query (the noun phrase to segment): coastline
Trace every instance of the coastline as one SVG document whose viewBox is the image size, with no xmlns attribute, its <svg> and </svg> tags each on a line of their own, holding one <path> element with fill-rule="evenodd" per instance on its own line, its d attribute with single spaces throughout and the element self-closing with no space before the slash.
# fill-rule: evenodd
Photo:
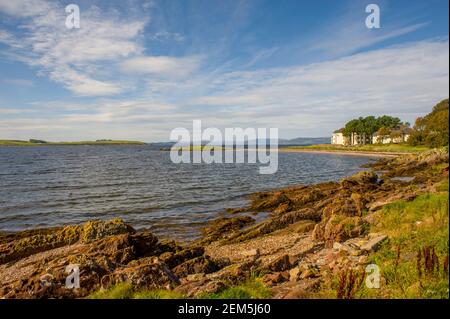
<svg viewBox="0 0 450 319">
<path fill-rule="evenodd" d="M 169 296 L 181 296 L 185 298 L 202 298 L 221 294 L 251 282 L 257 291 L 248 298 L 336 298 L 336 290 L 329 284 L 349 268 L 363 269 L 378 249 L 392 250 L 390 242 L 396 242 L 397 230 L 390 230 L 389 225 L 381 227 L 382 218 L 388 218 L 393 214 L 383 209 L 399 202 L 412 204 L 417 200 L 426 201 L 429 195 L 448 202 L 448 150 L 381 158 L 371 166 L 372 171 L 362 171 L 338 182 L 326 182 L 308 186 L 302 185 L 252 194 L 249 206 L 228 211 L 227 217 L 218 218 L 204 226 L 202 238 L 189 243 L 181 243 L 170 240 L 160 240 L 148 230 L 135 230 L 120 219 L 108 221 L 89 221 L 84 224 L 46 229 L 38 229 L 0 235 L 0 280 L 5 283 L 0 292 L 0 298 L 47 298 L 51 297 L 84 298 L 93 294 L 101 298 L 108 297 L 107 293 L 118 285 L 126 288 L 131 297 L 137 291 L 161 289 Z M 64 287 L 65 265 L 76 263 L 80 266 L 82 290 L 71 290 Z M 433 238 L 448 239 L 448 211 L 443 227 L 431 230 Z M 49 287 L 42 287 L 38 282 L 49 273 L 54 279 Z M 258 223 L 249 213 L 269 212 L 269 216 Z M 414 176 L 410 182 L 394 180 L 398 176 Z M 447 227 L 447 238 L 439 234 Z M 373 171 L 384 171 L 383 176 L 377 176 Z M 446 192 L 439 189 L 447 182 Z M 441 201 L 437 207 L 445 208 Z M 379 298 L 387 297 L 380 292 Z M 419 237 L 415 241 L 424 241 Z"/>
<path fill-rule="evenodd" d="M 299 149 L 291 148 L 279 148 L 278 151 L 284 153 L 297 153 L 295 152 L 304 153 L 310 153 L 331 154 L 340 155 L 359 156 L 382 157 L 393 157 L 410 154 L 411 153 L 397 152 L 372 152 L 368 151 L 336 150 L 323 150 L 305 149 L 297 148 Z"/>
<path fill-rule="evenodd" d="M 0 147 L 32 147 L 37 146 L 35 147 L 48 146 L 95 146 L 126 145 L 147 145 L 147 143 L 138 141 L 127 141 L 117 140 L 95 141 L 87 141 L 65 142 L 49 142 L 41 143 L 25 141 L 13 140 L 0 140 Z"/>
</svg>

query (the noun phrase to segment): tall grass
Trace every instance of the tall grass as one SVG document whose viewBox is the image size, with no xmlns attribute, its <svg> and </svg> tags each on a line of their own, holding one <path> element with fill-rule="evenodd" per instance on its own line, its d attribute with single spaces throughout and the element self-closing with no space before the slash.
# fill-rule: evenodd
<svg viewBox="0 0 450 319">
<path fill-rule="evenodd" d="M 377 222 L 371 230 L 386 233 L 389 237 L 389 241 L 382 245 L 379 251 L 369 256 L 369 263 L 374 263 L 380 267 L 382 278 L 382 287 L 378 289 L 369 289 L 363 286 L 359 293 L 359 297 L 379 298 L 449 298 L 448 267 L 449 214 L 448 209 L 448 192 L 421 195 L 411 202 L 398 201 L 385 206 L 377 216 Z"/>
<path fill-rule="evenodd" d="M 185 295 L 172 291 L 162 289 L 148 290 L 146 289 L 134 290 L 130 284 L 122 283 L 114 286 L 106 290 L 100 290 L 88 296 L 87 299 L 182 299 L 187 298 Z M 258 278 L 253 278 L 240 285 L 230 287 L 218 293 L 208 293 L 202 294 L 197 297 L 199 299 L 262 299 L 271 297 L 270 289 L 265 286 Z"/>
</svg>

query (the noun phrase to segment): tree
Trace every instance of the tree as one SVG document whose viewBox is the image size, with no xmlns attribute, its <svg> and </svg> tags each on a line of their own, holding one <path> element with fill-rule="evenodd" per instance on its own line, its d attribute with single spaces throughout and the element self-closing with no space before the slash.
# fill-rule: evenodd
<svg viewBox="0 0 450 319">
<path fill-rule="evenodd" d="M 383 141 L 386 137 L 389 137 L 391 131 L 390 130 L 390 129 L 384 126 L 382 126 L 377 132 L 378 137 L 379 137 L 377 141 L 378 143 L 382 143 Z"/>
<path fill-rule="evenodd" d="M 384 127 L 386 130 L 391 130 L 398 127 L 403 124 L 399 118 L 384 115 L 377 118 L 375 116 L 359 117 L 358 119 L 354 119 L 348 122 L 344 127 L 343 134 L 353 142 L 352 139 L 355 133 L 359 137 L 360 141 L 359 142 L 363 144 L 372 143 L 373 136 L 380 128 Z M 390 131 L 386 134 L 383 135 L 389 135 Z"/>
<path fill-rule="evenodd" d="M 413 145 L 424 145 L 432 147 L 436 147 L 447 146 L 449 143 L 449 100 L 445 99 L 434 106 L 431 112 L 424 117 L 417 118 L 410 138 L 409 143 Z"/>
<path fill-rule="evenodd" d="M 396 117 L 386 116 L 388 115 L 383 115 L 377 119 L 377 123 L 379 127 L 384 127 L 390 129 L 397 127 L 401 124 L 402 124 L 400 119 Z"/>
</svg>

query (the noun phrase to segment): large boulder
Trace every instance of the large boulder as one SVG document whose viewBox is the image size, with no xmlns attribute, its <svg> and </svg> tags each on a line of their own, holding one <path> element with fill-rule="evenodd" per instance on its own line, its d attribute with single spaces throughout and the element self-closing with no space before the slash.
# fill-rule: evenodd
<svg viewBox="0 0 450 319">
<path fill-rule="evenodd" d="M 368 185 L 377 183 L 378 179 L 378 177 L 374 172 L 370 171 L 361 171 L 349 177 L 343 178 L 340 183 L 343 189 L 344 188 L 345 189 L 350 188 L 356 185 Z"/>
<path fill-rule="evenodd" d="M 215 272 L 228 265 L 230 261 L 226 260 L 214 260 L 208 256 L 202 256 L 187 260 L 172 269 L 173 273 L 177 275 L 180 278 L 185 277 L 191 274 L 202 273 L 206 274 Z"/>
<path fill-rule="evenodd" d="M 89 221 L 84 224 L 51 229 L 51 231 L 42 230 L 41 232 L 30 233 L 30 236 L 20 237 L 16 240 L 12 240 L 0 245 L 0 264 L 13 261 L 41 252 L 51 249 L 73 244 L 78 242 L 85 243 L 89 243 L 106 237 L 129 233 L 135 233 L 134 229 L 119 219 L 115 219 L 108 221 Z"/>
<path fill-rule="evenodd" d="M 127 282 L 137 289 L 143 288 L 148 289 L 172 289 L 180 283 L 179 280 L 170 270 L 165 264 L 160 262 L 157 257 L 147 257 L 141 259 L 132 261 L 127 265 L 117 269 L 112 273 L 104 276 L 101 280 L 102 287 L 107 288 L 123 282 Z"/>
<path fill-rule="evenodd" d="M 204 248 L 200 246 L 194 246 L 196 247 L 187 248 L 182 250 L 178 252 L 173 252 L 169 251 L 162 254 L 159 257 L 161 261 L 168 265 L 169 268 L 173 268 L 179 265 L 188 260 L 196 258 L 202 256 L 204 253 Z"/>
<path fill-rule="evenodd" d="M 219 280 L 213 280 L 205 278 L 201 278 L 203 279 L 192 281 L 187 281 L 176 287 L 174 291 L 179 293 L 189 298 L 201 297 L 207 295 L 219 293 L 224 290 L 228 287 L 223 281 Z"/>
<path fill-rule="evenodd" d="M 202 229 L 202 232 L 204 237 L 202 242 L 209 242 L 214 241 L 219 239 L 225 235 L 228 235 L 233 232 L 239 230 L 248 225 L 255 222 L 255 219 L 249 216 L 236 216 L 238 217 L 226 218 L 220 218 L 209 222 L 207 226 Z"/>
<path fill-rule="evenodd" d="M 313 239 L 317 240 L 324 241 L 331 244 L 335 242 L 342 242 L 348 239 L 364 235 L 367 229 L 367 224 L 362 218 L 357 216 L 353 217 L 347 217 L 338 215 L 334 215 L 323 223 L 317 224 L 313 232 Z"/>
</svg>

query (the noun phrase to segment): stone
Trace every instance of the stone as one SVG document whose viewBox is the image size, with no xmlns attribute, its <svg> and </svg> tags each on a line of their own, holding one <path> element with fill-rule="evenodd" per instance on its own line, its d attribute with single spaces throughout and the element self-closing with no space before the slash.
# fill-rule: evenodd
<svg viewBox="0 0 450 319">
<path fill-rule="evenodd" d="M 301 271 L 299 267 L 294 267 L 296 268 L 292 268 L 289 272 L 289 280 L 294 282 L 299 280 L 300 278 Z"/>
<path fill-rule="evenodd" d="M 361 246 L 361 250 L 368 251 L 366 252 L 371 252 L 376 251 L 385 240 L 387 240 L 388 237 L 386 235 L 382 234 L 369 234 L 369 239 L 366 243 Z"/>
<path fill-rule="evenodd" d="M 196 281 L 192 281 L 186 282 L 176 287 L 174 291 L 184 295 L 189 298 L 202 297 L 202 295 L 219 293 L 228 287 L 223 281 L 219 280 L 210 280 L 206 278 Z"/>
<path fill-rule="evenodd" d="M 313 230 L 316 224 L 316 222 L 309 220 L 303 220 L 293 224 L 293 231 L 300 234 L 309 232 Z"/>
<path fill-rule="evenodd" d="M 127 266 L 117 269 L 111 274 L 102 277 L 101 281 L 103 289 L 122 282 L 126 282 L 130 284 L 135 288 L 158 289 L 170 289 L 176 286 L 180 283 L 178 278 L 164 264 L 159 262 L 158 259 L 152 257 L 148 257 L 130 262 Z"/>
<path fill-rule="evenodd" d="M 131 234 L 135 232 L 133 228 L 126 224 L 121 219 L 115 219 L 108 221 L 101 221 L 97 220 L 87 222 L 82 225 L 69 226 L 51 229 L 47 230 L 45 229 L 33 232 L 22 232 L 23 235 L 17 234 L 18 239 L 0 245 L 0 264 L 17 260 L 38 253 L 51 249 L 73 244 L 80 242 L 83 243 L 90 243 L 96 240 L 123 234 Z"/>
<path fill-rule="evenodd" d="M 266 193 L 260 193 L 253 195 L 252 205 L 251 209 L 255 211 L 268 210 L 273 210 L 280 206 L 281 204 L 290 202 L 290 199 L 282 192 L 268 192 Z"/>
<path fill-rule="evenodd" d="M 222 262 L 213 260 L 208 256 L 202 256 L 187 260 L 176 267 L 172 268 L 173 273 L 180 278 L 185 277 L 188 275 L 198 273 L 204 273 L 206 274 L 218 271 L 226 265 Z"/>
<path fill-rule="evenodd" d="M 255 219 L 249 216 L 238 216 L 230 218 L 222 218 L 216 219 L 208 223 L 208 225 L 202 229 L 203 236 L 204 234 L 203 242 L 209 242 L 220 239 L 220 238 L 230 234 L 232 232 L 239 230 L 245 226 L 255 222 Z"/>
<path fill-rule="evenodd" d="M 195 274 L 191 274 L 185 277 L 185 280 L 188 281 L 199 281 L 205 278 L 206 277 L 205 273 L 197 273 Z"/>
<path fill-rule="evenodd" d="M 300 264 L 299 268 L 300 270 L 300 279 L 313 278 L 318 277 L 320 272 L 320 268 L 318 265 L 311 263 L 307 262 L 303 262 L 305 263 Z"/>
<path fill-rule="evenodd" d="M 357 256 L 357 255 L 361 254 L 361 251 L 358 249 L 344 243 L 334 242 L 333 245 L 333 249 L 339 251 L 344 251 L 348 253 L 353 256 Z"/>
<path fill-rule="evenodd" d="M 260 250 L 257 248 L 244 252 L 244 257 L 254 262 L 260 258 Z"/>
<path fill-rule="evenodd" d="M 204 253 L 204 248 L 199 246 L 188 248 L 182 250 L 178 252 L 166 252 L 162 254 L 159 256 L 162 262 L 164 262 L 169 268 L 173 268 L 179 265 L 187 260 L 202 256 Z"/>
<path fill-rule="evenodd" d="M 360 217 L 346 217 L 337 215 L 333 215 L 327 222 L 325 226 L 323 237 L 324 240 L 333 242 L 335 241 L 342 242 L 347 240 L 353 238 L 361 236 L 365 233 L 366 225 L 365 221 Z"/>
<path fill-rule="evenodd" d="M 99 220 L 89 221 L 82 225 L 80 231 L 79 240 L 84 243 L 88 243 L 98 239 L 121 234 L 135 232 L 130 226 L 126 224 L 120 219 L 114 219 L 109 221 L 101 221 Z"/>
<path fill-rule="evenodd" d="M 291 266 L 289 255 L 282 255 L 269 263 L 265 268 L 271 271 L 278 272 L 288 270 Z"/>
<path fill-rule="evenodd" d="M 262 279 L 265 284 L 269 286 L 272 286 L 279 283 L 284 282 L 289 280 L 289 276 L 288 272 L 275 272 L 277 273 L 266 274 Z"/>
<path fill-rule="evenodd" d="M 362 171 L 357 173 L 352 176 L 342 179 L 340 183 L 342 187 L 346 189 L 350 188 L 355 185 L 375 184 L 378 180 L 378 176 L 373 172 L 369 171 Z"/>
</svg>

